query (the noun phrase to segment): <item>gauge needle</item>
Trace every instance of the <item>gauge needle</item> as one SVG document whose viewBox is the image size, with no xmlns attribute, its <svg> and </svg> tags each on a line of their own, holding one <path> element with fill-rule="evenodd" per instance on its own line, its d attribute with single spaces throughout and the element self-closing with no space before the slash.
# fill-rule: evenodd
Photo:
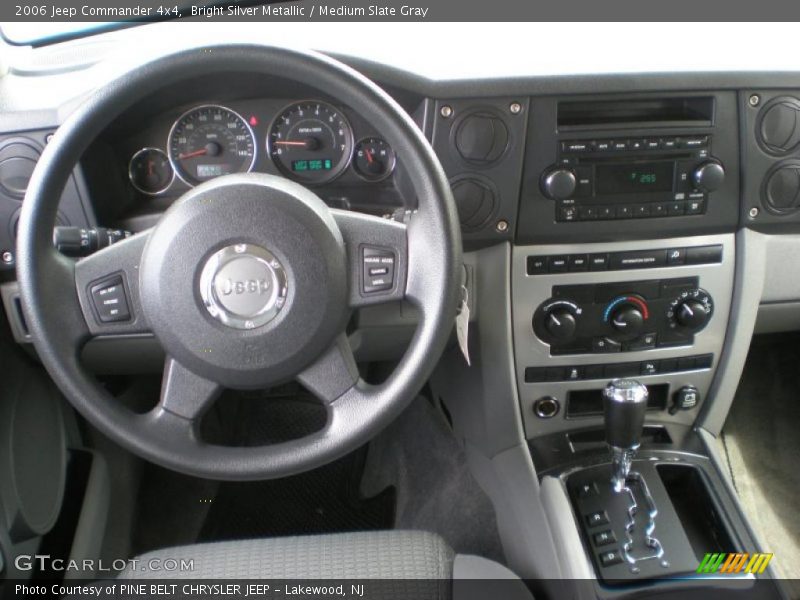
<svg viewBox="0 0 800 600">
<path fill-rule="evenodd" d="M 178 155 L 178 158 L 182 160 L 198 156 L 206 155 L 208 152 L 208 148 L 203 148 L 201 149 L 187 153 Z"/>
<path fill-rule="evenodd" d="M 372 155 L 369 151 L 365 149 L 364 153 L 365 153 L 368 163 L 371 164 L 374 162 L 374 159 Z"/>
<path fill-rule="evenodd" d="M 275 141 L 274 143 L 277 145 L 298 146 L 303 146 L 303 147 L 307 145 L 307 142 L 303 141 Z"/>
</svg>

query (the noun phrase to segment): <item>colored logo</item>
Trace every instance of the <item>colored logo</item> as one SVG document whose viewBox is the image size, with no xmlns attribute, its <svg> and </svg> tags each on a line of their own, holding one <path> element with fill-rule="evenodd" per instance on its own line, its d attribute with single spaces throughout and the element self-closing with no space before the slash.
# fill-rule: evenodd
<svg viewBox="0 0 800 600">
<path fill-rule="evenodd" d="M 698 567 L 696 571 L 699 574 L 726 574 L 730 575 L 741 574 L 760 574 L 764 572 L 773 556 L 773 553 L 707 553 Z"/>
</svg>

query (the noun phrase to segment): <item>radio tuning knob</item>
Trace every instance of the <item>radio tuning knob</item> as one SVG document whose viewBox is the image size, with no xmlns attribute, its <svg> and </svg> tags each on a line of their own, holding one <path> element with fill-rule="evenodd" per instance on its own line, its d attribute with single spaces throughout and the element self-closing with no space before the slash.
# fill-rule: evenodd
<svg viewBox="0 0 800 600">
<path fill-rule="evenodd" d="M 725 171 L 723 166 L 720 162 L 711 160 L 703 163 L 696 168 L 692 174 L 692 183 L 696 188 L 706 192 L 712 192 L 718 190 L 724 182 L 725 176 Z"/>
<path fill-rule="evenodd" d="M 557 200 L 570 198 L 574 193 L 576 188 L 577 182 L 575 174 L 571 169 L 563 168 L 556 168 L 545 172 L 542 182 L 542 191 L 548 198 Z"/>
</svg>

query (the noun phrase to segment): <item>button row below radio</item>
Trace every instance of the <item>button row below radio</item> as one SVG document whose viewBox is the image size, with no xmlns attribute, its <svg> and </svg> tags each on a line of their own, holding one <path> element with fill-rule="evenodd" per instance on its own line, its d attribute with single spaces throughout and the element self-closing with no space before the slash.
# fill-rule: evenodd
<svg viewBox="0 0 800 600">
<path fill-rule="evenodd" d="M 577 204 L 572 201 L 562 201 L 556 207 L 556 221 L 561 222 L 593 221 L 634 219 L 643 218 L 657 218 L 675 216 L 690 216 L 704 214 L 706 209 L 705 195 L 701 193 L 679 194 L 690 199 L 670 202 L 606 205 L 583 205 Z"/>
<path fill-rule="evenodd" d="M 550 273 L 557 273 L 654 268 L 669 266 L 694 265 L 720 263 L 722 259 L 722 245 L 695 246 L 697 247 L 628 251 L 622 252 L 564 255 L 527 256 L 526 270 L 528 275 L 538 275 Z"/>
<path fill-rule="evenodd" d="M 600 364 L 562 367 L 527 367 L 524 373 L 525 383 L 562 382 L 601 379 L 609 379 L 675 373 L 697 370 L 710 369 L 713 364 L 713 354 L 702 355 L 667 359 L 608 364 L 604 365 Z"/>
<path fill-rule="evenodd" d="M 573 154 L 604 153 L 609 152 L 653 150 L 696 149 L 707 148 L 709 144 L 709 137 L 705 135 L 699 136 L 689 136 L 675 137 L 677 136 L 624 139 L 580 140 L 562 141 L 561 146 L 562 153 Z"/>
</svg>

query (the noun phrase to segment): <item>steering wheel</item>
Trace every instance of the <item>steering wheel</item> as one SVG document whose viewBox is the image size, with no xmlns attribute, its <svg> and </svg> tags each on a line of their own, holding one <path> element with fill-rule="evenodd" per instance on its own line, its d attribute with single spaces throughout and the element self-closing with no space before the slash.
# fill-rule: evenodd
<svg viewBox="0 0 800 600">
<path fill-rule="evenodd" d="M 452 331 L 457 302 L 461 247 L 458 220 L 448 181 L 429 143 L 402 108 L 371 81 L 343 64 L 322 55 L 254 45 L 208 46 L 166 56 L 128 73 L 101 88 L 64 121 L 46 147 L 30 181 L 19 224 L 17 275 L 26 317 L 37 353 L 53 379 L 76 409 L 99 430 L 135 454 L 168 468 L 195 476 L 225 480 L 269 479 L 290 475 L 325 464 L 362 445 L 395 418 L 425 384 Z M 231 71 L 258 77 L 288 77 L 326 92 L 370 121 L 396 150 L 412 179 L 419 207 L 407 223 L 331 209 L 311 190 L 283 178 L 255 173 L 222 176 L 195 187 L 175 202 L 154 227 L 76 262 L 55 251 L 52 237 L 60 195 L 77 161 L 97 135 L 127 108 L 169 83 Z M 199 437 L 199 420 L 224 389 L 261 389 L 293 379 L 301 382 L 328 409 L 326 427 L 301 439 L 258 447 L 234 447 L 209 444 Z M 80 361 L 81 347 L 94 336 L 153 333 L 167 354 L 158 405 L 145 415 L 127 410 L 102 387 Z M 353 308 L 406 299 L 418 308 L 419 322 L 407 351 L 385 383 L 373 386 L 360 379 L 344 329 Z M 368 270 L 375 263 L 388 270 L 382 285 L 372 286 Z"/>
</svg>

